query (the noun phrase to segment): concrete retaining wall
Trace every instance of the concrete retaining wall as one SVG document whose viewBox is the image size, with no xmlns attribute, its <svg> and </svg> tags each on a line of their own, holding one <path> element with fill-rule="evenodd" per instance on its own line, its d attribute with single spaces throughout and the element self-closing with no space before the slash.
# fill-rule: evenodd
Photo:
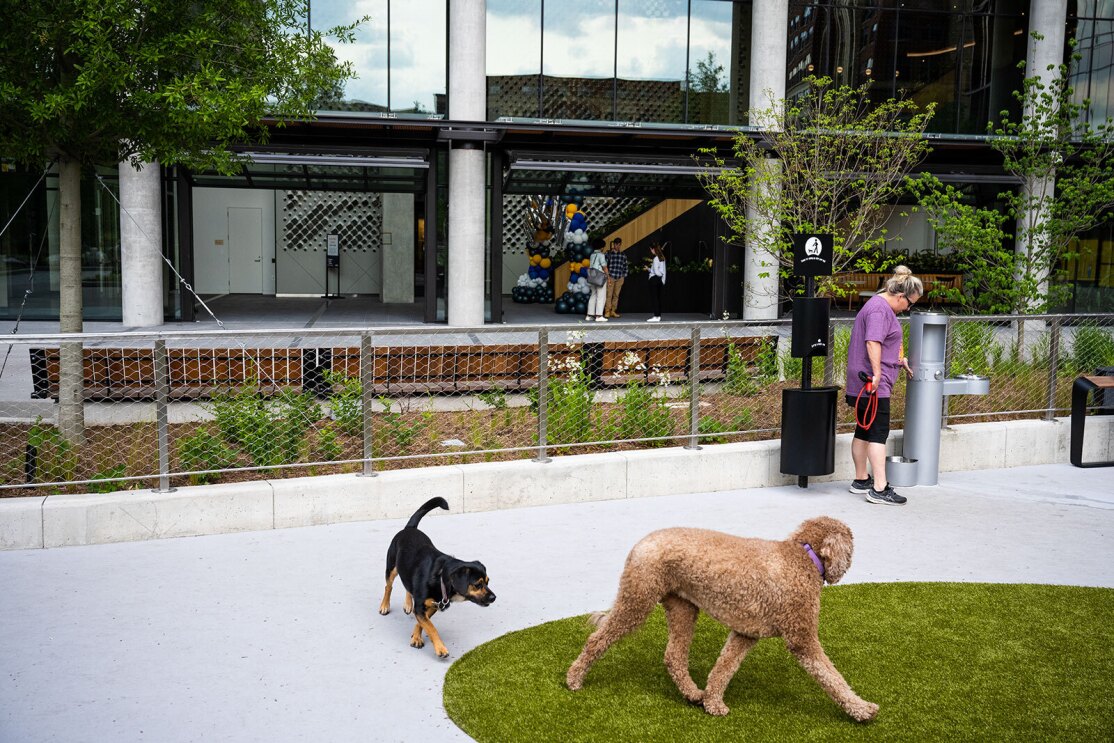
<svg viewBox="0 0 1114 743">
<path fill-rule="evenodd" d="M 560 503 L 727 490 L 793 484 L 797 478 L 780 474 L 780 440 L 702 446 L 699 451 L 672 448 L 556 457 L 545 465 L 528 460 L 385 471 L 370 479 L 352 474 L 186 487 L 164 494 L 145 491 L 0 499 L 0 549 L 23 549 L 91 544 L 408 517 L 422 502 L 439 494 L 447 499 L 453 512 L 480 511 Z M 1048 422 L 1030 420 L 959 425 L 943 431 L 940 458 L 942 472 L 1068 462 L 1069 422 L 1063 418 Z M 1084 461 L 1114 460 L 1114 416 L 1094 416 L 1087 419 Z M 814 482 L 851 479 L 850 433 L 837 436 L 835 473 L 810 479 Z M 901 431 L 890 437 L 890 446 L 900 451 Z"/>
</svg>

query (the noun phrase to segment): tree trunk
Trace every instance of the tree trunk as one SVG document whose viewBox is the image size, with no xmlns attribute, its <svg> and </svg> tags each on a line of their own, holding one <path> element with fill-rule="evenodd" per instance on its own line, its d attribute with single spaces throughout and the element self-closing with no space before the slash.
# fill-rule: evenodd
<svg viewBox="0 0 1114 743">
<path fill-rule="evenodd" d="M 64 333 L 79 333 L 83 331 L 83 309 L 81 255 L 81 219 L 80 164 L 63 157 L 59 162 L 59 219 L 60 235 L 59 258 L 59 332 Z M 58 426 L 64 439 L 75 446 L 84 443 L 83 370 L 83 348 L 80 341 L 62 343 L 60 352 Z"/>
</svg>

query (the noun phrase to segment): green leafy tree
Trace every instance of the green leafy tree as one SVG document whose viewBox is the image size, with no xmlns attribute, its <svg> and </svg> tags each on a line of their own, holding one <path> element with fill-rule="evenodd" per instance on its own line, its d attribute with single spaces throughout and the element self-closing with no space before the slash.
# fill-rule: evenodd
<svg viewBox="0 0 1114 743">
<path fill-rule="evenodd" d="M 728 86 L 724 76 L 724 66 L 718 63 L 715 53 L 710 50 L 705 58 L 697 61 L 695 73 L 690 73 L 691 85 L 694 92 L 721 93 L 728 92 Z"/>
<path fill-rule="evenodd" d="M 834 236 L 834 271 L 869 271 L 881 269 L 874 258 L 887 235 L 880 229 L 903 188 L 903 177 L 928 154 L 930 147 L 923 134 L 935 108 L 932 103 L 922 110 L 910 100 L 890 99 L 875 103 L 869 97 L 869 85 L 856 88 L 834 86 L 830 78 L 808 77 L 802 95 L 772 102 L 768 108 L 749 111 L 749 122 L 763 131 L 760 139 L 742 131 L 735 139 L 730 159 L 713 149 L 701 150 L 700 159 L 703 164 L 724 169 L 700 176 L 710 203 L 728 225 L 732 243 L 750 242 L 763 257 L 769 271 L 788 277 L 792 268 L 792 235 L 801 232 Z"/>
<path fill-rule="evenodd" d="M 939 247 L 949 250 L 955 269 L 965 276 L 965 290 L 951 289 L 937 299 L 961 305 L 978 312 L 993 314 L 1011 312 L 1024 301 L 1029 285 L 1016 281 L 1022 265 L 1021 255 L 1005 246 L 1009 234 L 1005 229 L 1009 220 L 1005 212 L 996 208 L 980 206 L 972 201 L 964 189 L 943 183 L 930 173 L 908 181 L 908 185 L 935 232 Z"/>
<path fill-rule="evenodd" d="M 1020 187 L 999 194 L 1007 206 L 1007 215 L 1016 221 L 1016 288 L 1013 312 L 1042 312 L 1063 302 L 1071 288 L 1056 272 L 1064 259 L 1071 257 L 1076 236 L 1109 219 L 1114 205 L 1114 125 L 1111 121 L 1091 122 L 1090 100 L 1078 99 L 1070 83 L 1070 65 L 1049 66 L 1047 80 L 1038 75 L 1027 77 L 1016 95 L 1025 113 L 1018 121 L 1002 110 L 999 122 L 990 124 L 987 131 L 994 136 L 990 143 L 1002 156 L 1004 170 L 1020 179 Z"/>
<path fill-rule="evenodd" d="M 82 331 L 80 224 L 80 173 L 96 164 L 159 162 L 235 173 L 238 161 L 230 147 L 266 141 L 269 126 L 312 117 L 317 102 L 353 74 L 350 65 L 338 63 L 327 38 L 351 41 L 355 24 L 322 32 L 307 29 L 308 0 L 191 0 L 187 3 L 144 0 L 4 0 L 0 36 L 0 149 L 5 156 L 41 167 L 52 160 L 58 164 L 60 200 L 60 331 L 66 333 Z M 69 442 L 80 442 L 84 436 L 80 343 L 64 343 L 61 356 L 60 427 Z"/>
</svg>

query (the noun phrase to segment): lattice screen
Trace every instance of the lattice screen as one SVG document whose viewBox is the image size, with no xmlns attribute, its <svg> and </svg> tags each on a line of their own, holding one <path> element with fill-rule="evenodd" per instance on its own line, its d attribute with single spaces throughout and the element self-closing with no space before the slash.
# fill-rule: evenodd
<svg viewBox="0 0 1114 743">
<path fill-rule="evenodd" d="M 341 251 L 355 253 L 377 253 L 382 245 L 382 198 L 380 193 L 355 192 L 286 191 L 284 195 L 282 251 L 287 252 L 312 252 L 325 250 L 327 234 L 338 233 Z"/>
</svg>

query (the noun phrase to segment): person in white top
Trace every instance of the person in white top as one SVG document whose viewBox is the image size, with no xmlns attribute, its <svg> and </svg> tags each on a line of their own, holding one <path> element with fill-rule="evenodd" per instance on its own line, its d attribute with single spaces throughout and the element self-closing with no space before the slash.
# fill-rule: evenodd
<svg viewBox="0 0 1114 743">
<path fill-rule="evenodd" d="M 649 278 L 653 310 L 653 315 L 647 322 L 660 322 L 662 314 L 662 295 L 664 286 L 666 282 L 667 263 L 663 248 L 656 240 L 650 247 L 653 258 L 649 271 Z"/>
<path fill-rule="evenodd" d="M 607 280 L 600 286 L 590 285 L 590 296 L 585 321 L 608 322 L 605 313 L 607 291 Z M 602 271 L 605 275 L 609 275 L 606 256 L 603 251 L 606 244 L 603 239 L 597 238 L 592 240 L 593 251 L 590 256 L 589 268 Z"/>
</svg>

